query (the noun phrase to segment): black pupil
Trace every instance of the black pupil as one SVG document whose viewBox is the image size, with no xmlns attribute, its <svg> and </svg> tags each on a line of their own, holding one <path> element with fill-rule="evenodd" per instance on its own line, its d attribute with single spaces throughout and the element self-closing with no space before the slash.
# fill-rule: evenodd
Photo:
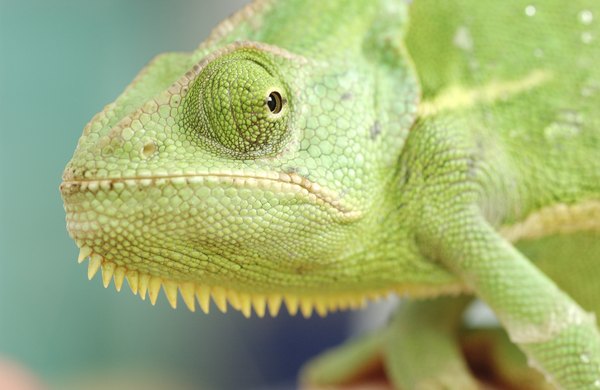
<svg viewBox="0 0 600 390">
<path fill-rule="evenodd" d="M 282 107 L 282 101 L 281 96 L 278 92 L 274 91 L 269 94 L 269 95 L 267 99 L 267 105 L 269 109 L 272 113 L 276 114 L 280 112 Z"/>
</svg>

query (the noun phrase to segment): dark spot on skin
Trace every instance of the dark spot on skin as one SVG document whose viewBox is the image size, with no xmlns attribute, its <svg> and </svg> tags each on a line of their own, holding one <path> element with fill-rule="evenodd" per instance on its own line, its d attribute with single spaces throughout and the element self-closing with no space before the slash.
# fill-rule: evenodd
<svg viewBox="0 0 600 390">
<path fill-rule="evenodd" d="M 285 173 L 292 174 L 298 174 L 299 169 L 296 167 L 285 167 L 284 170 Z"/>
<path fill-rule="evenodd" d="M 95 169 L 82 169 L 82 170 L 78 172 L 77 176 L 81 178 L 90 177 L 95 177 L 97 174 L 97 170 Z"/>
<path fill-rule="evenodd" d="M 476 158 L 470 157 L 472 158 L 469 158 L 467 163 L 468 165 L 468 170 L 467 174 L 469 178 L 474 179 L 477 175 L 477 163 L 475 159 Z"/>
<path fill-rule="evenodd" d="M 399 176 L 399 185 L 402 186 L 406 185 L 410 180 L 411 178 L 411 168 L 409 167 L 404 164 L 402 168 L 403 168 L 401 173 Z"/>
<path fill-rule="evenodd" d="M 376 120 L 371 127 L 369 131 L 370 133 L 370 137 L 372 140 L 376 140 L 381 133 L 381 126 L 379 122 L 379 121 Z"/>
<path fill-rule="evenodd" d="M 483 140 L 477 138 L 474 153 L 468 158 L 467 165 L 468 169 L 467 173 L 468 177 L 472 179 L 476 177 L 478 172 L 478 166 L 479 168 L 478 161 L 482 160 L 485 153 L 485 146 Z"/>
<path fill-rule="evenodd" d="M 345 92 L 345 93 L 341 95 L 341 100 L 349 100 L 353 98 L 353 94 L 350 92 Z"/>
<path fill-rule="evenodd" d="M 478 154 L 482 155 L 484 153 L 485 149 L 485 145 L 484 141 L 480 138 L 479 137 L 476 141 L 476 149 L 478 153 Z"/>
<path fill-rule="evenodd" d="M 158 149 L 156 143 L 152 141 L 150 141 L 145 144 L 142 149 L 142 154 L 144 158 L 148 159 L 155 155 Z"/>
</svg>

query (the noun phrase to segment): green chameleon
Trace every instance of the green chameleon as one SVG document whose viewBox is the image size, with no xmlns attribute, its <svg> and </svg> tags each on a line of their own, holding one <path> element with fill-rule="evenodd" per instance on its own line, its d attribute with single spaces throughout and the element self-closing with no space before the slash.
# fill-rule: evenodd
<svg viewBox="0 0 600 390">
<path fill-rule="evenodd" d="M 155 302 L 162 286 L 171 305 L 176 307 L 178 290 L 189 309 L 209 310 L 209 297 L 224 312 L 228 304 L 246 315 L 276 315 L 283 301 L 289 312 L 306 315 L 362 306 L 365 301 L 392 293 L 416 298 L 402 305 L 386 329 L 330 352 L 307 366 L 303 381 L 319 386 L 347 383 L 376 359 L 383 360 L 389 379 L 397 388 L 475 388 L 478 384 L 468 368 L 461 314 L 474 296 L 491 307 L 511 340 L 525 356 L 502 362 L 504 343 L 492 334 L 480 334 L 497 370 L 507 377 L 528 364 L 541 373 L 538 385 L 570 389 L 600 389 L 600 334 L 594 313 L 600 313 L 600 53 L 600 4 L 597 0 L 494 1 L 490 0 L 256 1 L 222 23 L 193 53 L 167 53 L 153 60 L 115 102 L 96 115 L 86 127 L 60 184 L 70 234 L 80 249 L 80 261 L 89 257 L 89 278 L 101 267 L 105 286 L 113 279 L 118 291 L 126 277 L 132 291 Z"/>
</svg>

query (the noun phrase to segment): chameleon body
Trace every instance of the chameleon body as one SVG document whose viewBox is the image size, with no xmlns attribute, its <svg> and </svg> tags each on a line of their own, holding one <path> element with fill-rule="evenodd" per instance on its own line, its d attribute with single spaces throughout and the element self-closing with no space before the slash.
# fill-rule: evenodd
<svg viewBox="0 0 600 390">
<path fill-rule="evenodd" d="M 210 37 L 191 53 L 168 53 L 155 58 L 115 102 L 110 104 L 87 125 L 61 183 L 69 233 L 81 249 L 80 261 L 90 256 L 89 278 L 101 267 L 105 286 L 113 279 L 118 290 L 126 277 L 133 291 L 155 302 L 162 286 L 171 305 L 176 306 L 178 289 L 187 307 L 208 310 L 210 296 L 222 311 L 230 305 L 246 314 L 276 314 L 284 301 L 290 313 L 312 314 L 360 306 L 365 300 L 393 292 L 426 299 L 405 305 L 386 330 L 328 355 L 307 368 L 305 380 L 318 384 L 343 383 L 374 355 L 382 356 L 392 383 L 399 388 L 467 388 L 476 386 L 458 350 L 455 332 L 468 299 L 454 295 L 476 296 L 491 306 L 511 340 L 552 385 L 567 389 L 600 389 L 600 335 L 594 313 L 600 312 L 600 265 L 597 247 L 600 224 L 600 25 L 600 8 L 595 0 L 547 1 L 534 5 L 521 1 L 298 1 L 256 1 L 218 26 Z M 579 242 L 565 254 L 559 242 Z"/>
</svg>

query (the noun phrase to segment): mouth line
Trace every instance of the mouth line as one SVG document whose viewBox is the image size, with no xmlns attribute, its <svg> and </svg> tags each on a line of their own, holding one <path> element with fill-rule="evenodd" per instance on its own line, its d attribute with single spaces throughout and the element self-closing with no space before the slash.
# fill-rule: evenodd
<svg viewBox="0 0 600 390">
<path fill-rule="evenodd" d="M 60 186 L 61 193 L 67 193 L 79 191 L 87 191 L 96 192 L 100 190 L 107 191 L 119 188 L 170 184 L 180 185 L 191 184 L 199 184 L 205 182 L 219 182 L 259 189 L 272 191 L 291 192 L 301 195 L 316 203 L 328 206 L 346 218 L 354 219 L 360 216 L 360 213 L 343 204 L 338 194 L 296 173 L 270 173 L 263 175 L 232 172 L 228 173 L 199 173 L 163 175 L 152 174 L 126 177 L 104 178 L 85 178 L 74 180 L 64 179 Z"/>
</svg>

